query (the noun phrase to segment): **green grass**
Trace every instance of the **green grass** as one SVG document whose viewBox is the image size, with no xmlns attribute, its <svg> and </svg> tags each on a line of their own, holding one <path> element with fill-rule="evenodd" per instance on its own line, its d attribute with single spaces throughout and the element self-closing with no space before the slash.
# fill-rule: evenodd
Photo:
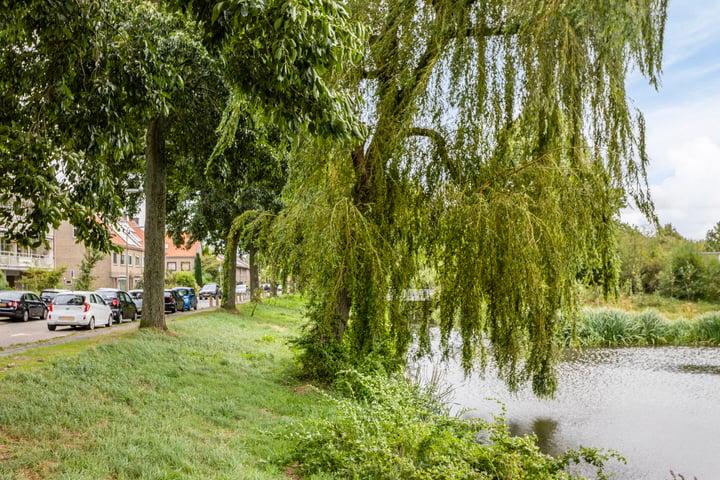
<svg viewBox="0 0 720 480">
<path fill-rule="evenodd" d="M 29 351 L 19 360 L 3 359 L 4 365 L 15 362 L 13 368 L 0 368 L 0 479 L 267 479 L 292 478 L 282 464 L 292 446 L 285 436 L 297 423 L 329 415 L 333 406 L 322 395 L 295 380 L 292 354 L 285 340 L 297 332 L 300 307 L 298 300 L 269 300 L 250 317 L 251 306 L 244 306 L 240 316 L 222 312 L 195 315 L 172 322 L 168 333 L 142 331 L 114 339 L 90 340 Z"/>
</svg>

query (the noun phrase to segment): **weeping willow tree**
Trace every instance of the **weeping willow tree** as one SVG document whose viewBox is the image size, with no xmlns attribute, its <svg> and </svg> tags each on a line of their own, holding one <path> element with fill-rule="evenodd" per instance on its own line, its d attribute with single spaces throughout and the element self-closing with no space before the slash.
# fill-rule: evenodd
<svg viewBox="0 0 720 480">
<path fill-rule="evenodd" d="M 667 0 L 570 0 L 366 0 L 350 6 L 357 20 L 371 27 L 363 66 L 342 79 L 365 100 L 360 114 L 367 127 L 367 136 L 355 144 L 331 147 L 325 144 L 309 146 L 290 171 L 292 204 L 281 234 L 302 240 L 304 273 L 311 285 L 311 326 L 304 344 L 304 366 L 317 375 L 331 375 L 341 362 L 378 359 L 386 365 L 402 365 L 414 335 L 423 352 L 429 348 L 429 315 L 408 315 L 407 289 L 428 284 L 436 287 L 442 348 L 447 355 L 457 348 L 466 371 L 493 358 L 511 389 L 530 380 L 537 395 L 550 395 L 556 387 L 554 368 L 558 355 L 557 328 L 577 304 L 577 283 L 590 276 L 611 292 L 617 280 L 614 217 L 628 196 L 650 216 L 653 210 L 647 193 L 643 119 L 630 103 L 625 87 L 626 75 L 637 69 L 657 88 Z"/>
</svg>

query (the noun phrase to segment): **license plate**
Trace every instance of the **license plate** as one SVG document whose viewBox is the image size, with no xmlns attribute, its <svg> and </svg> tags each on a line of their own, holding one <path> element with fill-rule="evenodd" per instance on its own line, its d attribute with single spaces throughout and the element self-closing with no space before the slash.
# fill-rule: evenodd
<svg viewBox="0 0 720 480">
<path fill-rule="evenodd" d="M 75 319 L 75 317 L 69 316 L 62 316 L 61 315 L 60 320 L 65 321 L 74 321 Z"/>
<path fill-rule="evenodd" d="M 1 302 L 0 303 L 0 307 L 6 307 L 7 305 L 7 303 Z"/>
</svg>

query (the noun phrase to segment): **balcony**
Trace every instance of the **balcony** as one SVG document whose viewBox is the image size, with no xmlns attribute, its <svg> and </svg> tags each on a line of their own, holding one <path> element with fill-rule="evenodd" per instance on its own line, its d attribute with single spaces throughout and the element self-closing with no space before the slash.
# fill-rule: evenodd
<svg viewBox="0 0 720 480">
<path fill-rule="evenodd" d="M 50 269 L 54 267 L 52 252 L 44 255 L 32 253 L 9 251 L 0 251 L 0 268 L 4 269 L 25 270 L 32 268 L 46 268 Z"/>
</svg>

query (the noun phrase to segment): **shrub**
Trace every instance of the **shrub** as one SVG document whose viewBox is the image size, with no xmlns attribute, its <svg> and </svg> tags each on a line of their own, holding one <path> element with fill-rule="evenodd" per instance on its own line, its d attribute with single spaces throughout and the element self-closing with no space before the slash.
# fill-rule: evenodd
<svg viewBox="0 0 720 480">
<path fill-rule="evenodd" d="M 593 310 L 584 310 L 586 317 L 581 320 L 585 323 L 587 329 L 585 341 L 585 345 L 600 345 L 610 347 L 627 346 L 637 343 L 638 335 L 638 327 L 636 323 L 632 321 L 631 314 L 619 309 L 597 309 Z"/>
<path fill-rule="evenodd" d="M 669 328 L 668 323 L 656 310 L 645 310 L 644 312 L 635 315 L 635 321 L 637 324 L 637 334 L 639 339 L 643 344 L 652 346 L 668 344 L 668 334 Z"/>
<path fill-rule="evenodd" d="M 695 321 L 694 328 L 696 336 L 696 341 L 716 345 L 720 344 L 720 312 L 715 312 L 702 315 Z"/>
<path fill-rule="evenodd" d="M 296 446 L 289 463 L 296 462 L 303 475 L 324 475 L 334 478 L 365 480 L 392 479 L 416 480 L 500 479 L 521 478 L 532 480 L 543 480 L 580 478 L 564 471 L 568 465 L 585 461 L 598 468 L 598 478 L 608 478 L 602 471 L 604 461 L 613 456 L 593 449 L 570 451 L 555 458 L 540 452 L 534 436 L 511 437 L 502 418 L 487 422 L 476 419 L 464 419 L 449 415 L 446 409 L 421 389 L 408 383 L 403 376 L 386 377 L 349 371 L 342 374 L 337 383 L 340 396 L 330 399 L 337 404 L 337 415 L 329 420 L 318 420 L 286 435 Z"/>
</svg>

